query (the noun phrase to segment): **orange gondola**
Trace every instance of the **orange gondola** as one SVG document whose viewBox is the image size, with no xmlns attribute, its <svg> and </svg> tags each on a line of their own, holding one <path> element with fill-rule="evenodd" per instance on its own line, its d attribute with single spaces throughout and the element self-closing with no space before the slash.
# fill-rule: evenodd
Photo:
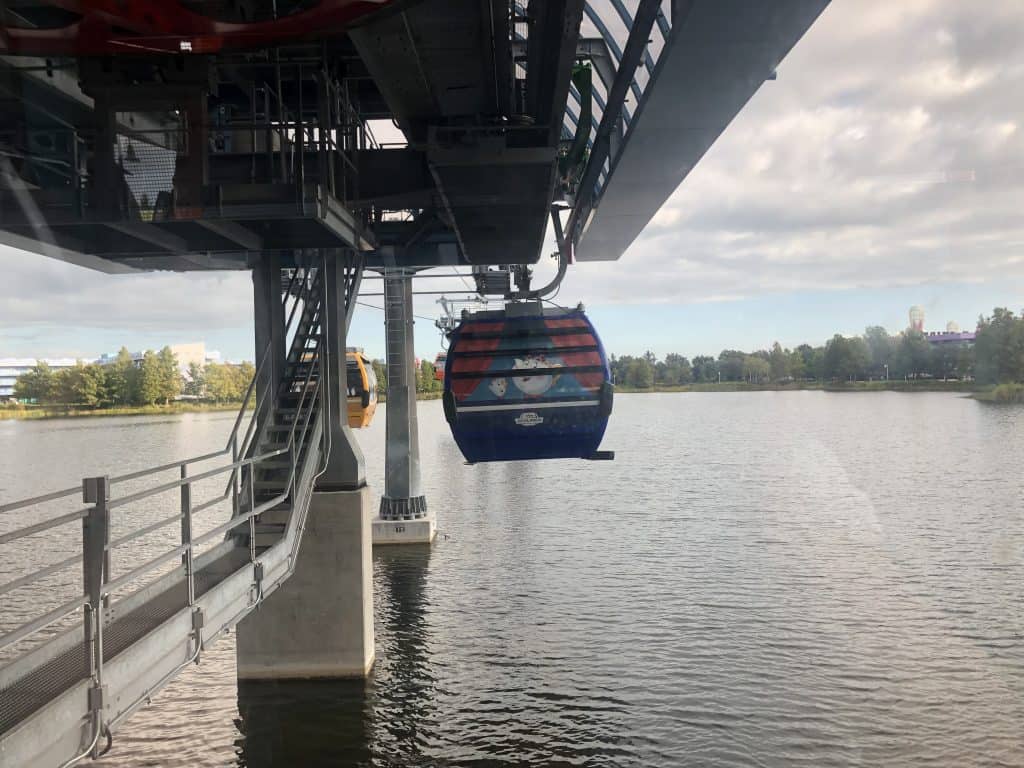
<svg viewBox="0 0 1024 768">
<path fill-rule="evenodd" d="M 356 429 L 370 426 L 378 402 L 377 381 L 370 359 L 366 357 L 360 348 L 348 348 L 346 352 L 347 392 L 347 403 L 348 423 L 350 427 Z"/>
</svg>

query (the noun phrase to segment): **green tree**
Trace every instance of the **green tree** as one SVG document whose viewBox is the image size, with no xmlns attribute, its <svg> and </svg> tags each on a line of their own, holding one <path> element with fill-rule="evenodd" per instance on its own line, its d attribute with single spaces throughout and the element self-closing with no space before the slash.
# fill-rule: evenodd
<svg viewBox="0 0 1024 768">
<path fill-rule="evenodd" d="M 386 393 L 387 387 L 387 372 L 386 365 L 382 360 L 374 359 L 371 364 L 377 380 L 378 393 Z"/>
<path fill-rule="evenodd" d="M 630 362 L 626 371 L 625 378 L 625 383 L 629 386 L 642 389 L 652 388 L 654 381 L 654 367 L 648 359 L 644 358 L 633 358 Z"/>
<path fill-rule="evenodd" d="M 33 368 L 19 376 L 15 382 L 13 392 L 15 398 L 23 401 L 43 403 L 52 402 L 57 393 L 56 388 L 57 384 L 54 372 L 46 362 L 39 360 Z"/>
<path fill-rule="evenodd" d="M 869 365 L 871 373 L 880 378 L 884 377 L 887 365 L 891 367 L 895 344 L 894 340 L 882 326 L 870 326 L 865 329 L 864 340 L 868 348 L 870 361 Z"/>
<path fill-rule="evenodd" d="M 435 375 L 436 370 L 434 364 L 425 359 L 420 362 L 416 377 L 416 386 L 417 392 L 427 392 L 436 391 L 441 383 L 437 381 Z"/>
<path fill-rule="evenodd" d="M 793 350 L 789 355 L 788 363 L 789 375 L 795 380 L 800 381 L 807 377 L 808 373 L 805 366 L 804 358 L 799 350 Z"/>
<path fill-rule="evenodd" d="M 79 359 L 73 367 L 63 369 L 56 375 L 56 383 L 57 399 L 61 404 L 89 407 L 97 407 L 106 401 L 105 378 L 104 371 L 96 364 L 87 365 Z"/>
<path fill-rule="evenodd" d="M 188 366 L 182 389 L 183 394 L 197 398 L 202 398 L 205 394 L 205 372 L 203 366 L 193 361 Z"/>
<path fill-rule="evenodd" d="M 791 375 L 791 355 L 788 350 L 784 350 L 777 340 L 773 345 L 770 354 L 769 362 L 771 379 L 776 382 L 789 378 Z"/>
<path fill-rule="evenodd" d="M 870 353 L 867 343 L 860 337 L 847 338 L 837 333 L 826 345 L 823 364 L 825 377 L 833 379 L 852 380 L 865 375 L 870 365 Z"/>
<path fill-rule="evenodd" d="M 807 364 L 809 372 L 814 379 L 821 381 L 825 379 L 825 346 L 811 348 L 810 357 L 810 363 Z"/>
<path fill-rule="evenodd" d="M 998 383 L 1024 381 L 1024 320 L 1005 308 L 995 308 L 991 317 L 980 317 L 975 342 L 975 359 L 976 375 L 979 381 L 986 383 Z"/>
<path fill-rule="evenodd" d="M 667 386 L 678 386 L 692 381 L 692 370 L 690 362 L 684 356 L 674 353 L 669 353 L 662 362 L 655 363 L 655 383 Z"/>
<path fill-rule="evenodd" d="M 771 366 L 769 362 L 759 355 L 753 354 L 744 356 L 741 367 L 741 374 L 743 379 L 752 383 L 759 383 L 768 379 L 771 374 Z"/>
<path fill-rule="evenodd" d="M 122 346 L 113 362 L 104 367 L 105 380 L 105 388 L 109 402 L 115 405 L 127 405 L 139 402 L 138 391 L 138 377 L 139 372 L 130 353 L 127 348 Z"/>
<path fill-rule="evenodd" d="M 692 367 L 692 376 L 694 381 L 704 383 L 717 382 L 719 373 L 718 364 L 714 357 L 702 355 L 693 358 Z"/>
<path fill-rule="evenodd" d="M 144 405 L 156 404 L 163 397 L 164 389 L 162 378 L 161 365 L 157 354 L 152 350 L 146 350 L 139 369 L 137 396 L 140 403 Z"/>
<path fill-rule="evenodd" d="M 237 378 L 229 364 L 210 363 L 205 366 L 204 375 L 206 383 L 206 397 L 216 403 L 232 402 L 239 398 Z"/>
<path fill-rule="evenodd" d="M 168 346 L 164 346 L 157 354 L 157 361 L 159 380 L 159 399 L 166 405 L 181 393 L 182 380 L 176 354 Z"/>
<path fill-rule="evenodd" d="M 959 345 L 954 343 L 940 343 L 931 346 L 930 353 L 929 372 L 933 377 L 945 380 L 956 376 L 959 359 Z"/>
<path fill-rule="evenodd" d="M 609 364 L 611 369 L 613 382 L 625 384 L 627 380 L 628 371 L 631 364 L 636 358 L 627 355 L 617 357 L 612 354 Z"/>
<path fill-rule="evenodd" d="M 801 357 L 803 373 L 804 378 L 822 379 L 824 375 L 823 371 L 824 347 L 815 348 L 805 343 L 798 346 L 793 352 Z"/>
<path fill-rule="evenodd" d="M 739 381 L 743 379 L 744 375 L 743 365 L 748 355 L 738 350 L 723 350 L 720 354 L 718 360 L 718 371 L 721 375 L 722 379 L 728 381 Z"/>
<path fill-rule="evenodd" d="M 234 400 L 240 402 L 244 397 L 251 383 L 255 376 L 255 368 L 254 364 L 248 361 L 244 361 L 235 367 L 235 377 L 237 381 L 237 393 Z"/>
<path fill-rule="evenodd" d="M 963 380 L 968 379 L 974 376 L 975 358 L 975 354 L 973 348 L 966 344 L 959 345 L 957 353 L 956 371 L 957 377 Z"/>
<path fill-rule="evenodd" d="M 930 345 L 922 332 L 910 329 L 901 334 L 896 346 L 892 367 L 898 377 L 909 377 L 916 378 L 922 375 L 929 373 L 931 360 L 931 350 Z"/>
</svg>

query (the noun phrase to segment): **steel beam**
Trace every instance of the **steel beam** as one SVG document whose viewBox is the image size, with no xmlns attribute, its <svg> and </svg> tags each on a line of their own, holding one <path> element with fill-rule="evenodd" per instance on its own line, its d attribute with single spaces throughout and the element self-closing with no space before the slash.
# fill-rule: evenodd
<svg viewBox="0 0 1024 768">
<path fill-rule="evenodd" d="M 581 222 L 585 220 L 593 203 L 594 189 L 600 173 L 609 157 L 612 136 L 619 119 L 627 90 L 634 84 L 636 70 L 646 49 L 649 37 L 660 9 L 660 0 L 640 0 L 627 43 L 622 53 L 614 82 L 607 95 L 607 107 L 604 111 L 590 157 L 578 188 L 578 194 L 568 228 L 569 234 L 573 236 Z"/>
<path fill-rule="evenodd" d="M 265 252 L 253 268 L 255 352 L 256 367 L 260 368 L 266 354 L 266 365 L 256 384 L 257 403 L 265 397 L 273 399 L 279 390 L 286 360 L 285 319 L 282 301 L 280 255 L 275 252 Z"/>
</svg>

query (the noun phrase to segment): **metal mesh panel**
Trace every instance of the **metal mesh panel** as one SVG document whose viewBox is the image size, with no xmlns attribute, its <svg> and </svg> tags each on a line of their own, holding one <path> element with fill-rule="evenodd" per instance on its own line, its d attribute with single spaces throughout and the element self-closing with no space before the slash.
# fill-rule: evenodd
<svg viewBox="0 0 1024 768">
<path fill-rule="evenodd" d="M 188 154 L 184 131 L 174 130 L 146 136 L 119 134 L 116 138 L 114 157 L 119 172 L 124 181 L 122 208 L 128 220 L 157 221 L 170 217 L 175 176 L 180 158 Z"/>
<path fill-rule="evenodd" d="M 85 645 L 77 645 L 26 675 L 9 686 L 0 690 L 0 733 L 7 732 L 34 712 L 86 677 Z M 104 627 L 104 661 L 113 658 L 182 609 L 187 606 L 187 586 L 183 581 Z M 195 581 L 196 595 L 200 596 L 248 563 L 249 553 L 247 549 L 234 549 L 196 573 Z"/>
</svg>

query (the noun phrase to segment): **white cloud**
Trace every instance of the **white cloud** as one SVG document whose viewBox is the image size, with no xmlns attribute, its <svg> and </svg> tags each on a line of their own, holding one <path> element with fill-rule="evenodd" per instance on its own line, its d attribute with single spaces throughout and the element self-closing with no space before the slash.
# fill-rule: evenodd
<svg viewBox="0 0 1024 768">
<path fill-rule="evenodd" d="M 974 5 L 955 0 L 900 2 L 835 0 L 780 67 L 778 81 L 766 83 L 619 262 L 613 265 L 579 265 L 571 287 L 592 302 L 705 301 L 709 297 L 758 295 L 766 292 L 875 288 L 933 282 L 997 282 L 1020 269 L 1024 200 L 1024 136 L 1016 129 L 1024 114 L 1024 47 L 1024 6 L 1011 0 Z"/>
</svg>

